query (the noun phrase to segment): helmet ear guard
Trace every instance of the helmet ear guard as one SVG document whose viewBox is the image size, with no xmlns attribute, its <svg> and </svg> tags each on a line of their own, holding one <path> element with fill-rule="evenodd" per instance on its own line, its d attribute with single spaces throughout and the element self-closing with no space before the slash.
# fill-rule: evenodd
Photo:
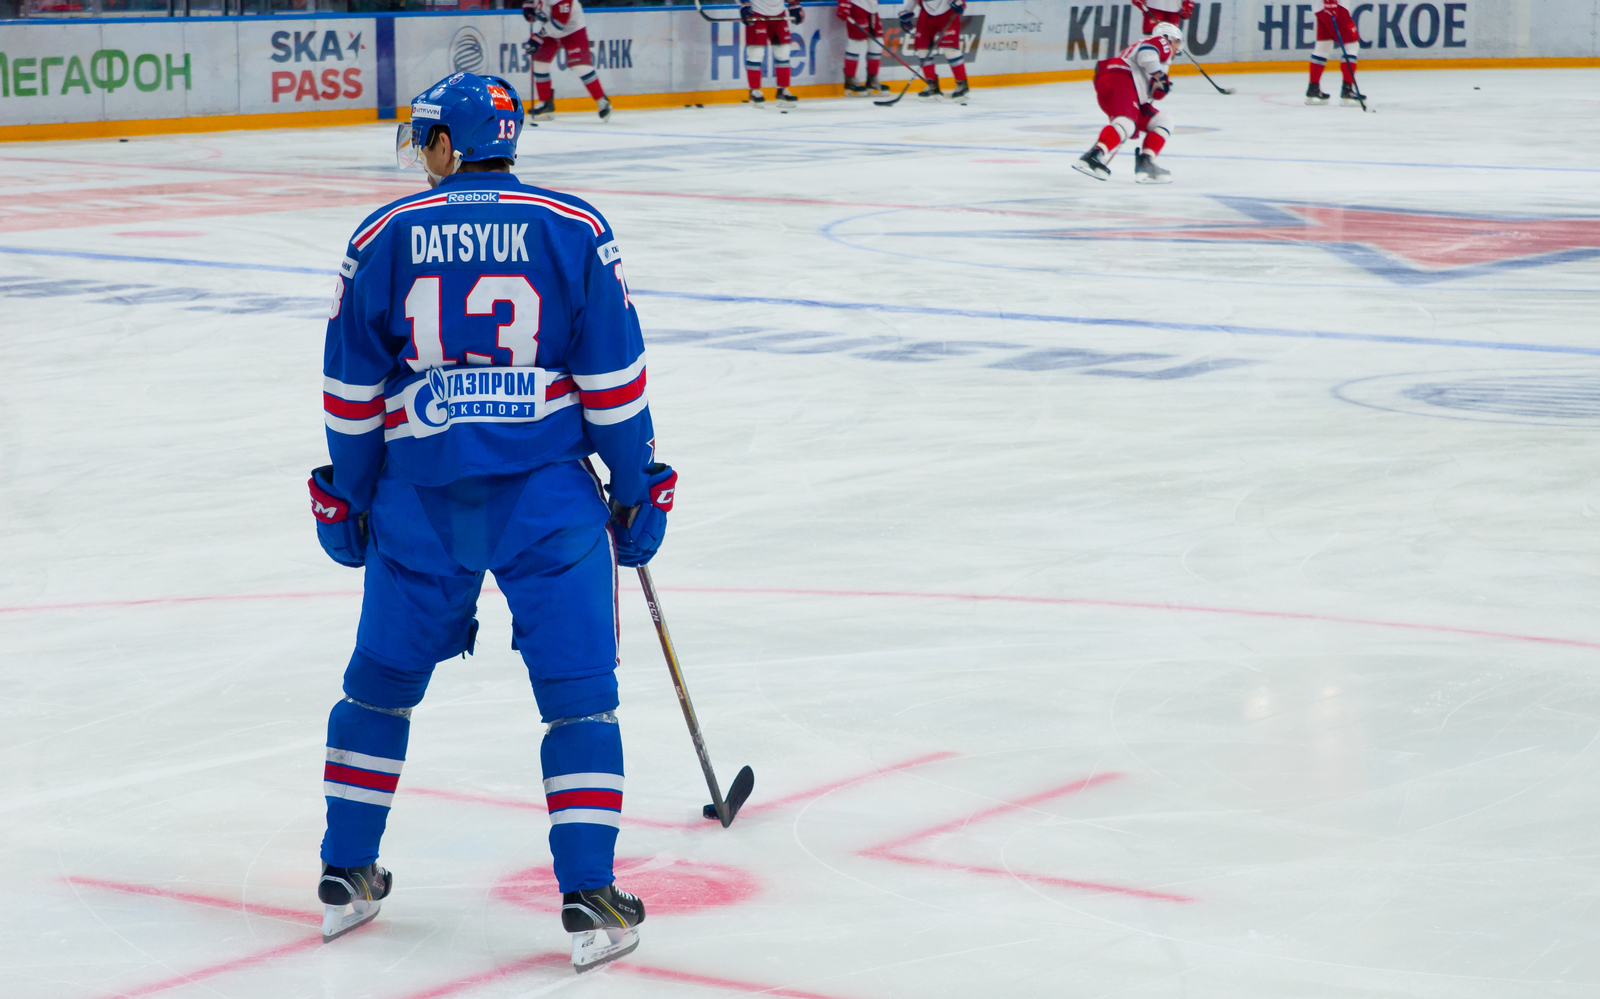
<svg viewBox="0 0 1600 999">
<path fill-rule="evenodd" d="M 1183 32 L 1179 27 L 1169 22 L 1158 22 L 1153 31 L 1153 36 L 1170 38 L 1175 49 L 1181 49 L 1183 44 Z"/>
</svg>

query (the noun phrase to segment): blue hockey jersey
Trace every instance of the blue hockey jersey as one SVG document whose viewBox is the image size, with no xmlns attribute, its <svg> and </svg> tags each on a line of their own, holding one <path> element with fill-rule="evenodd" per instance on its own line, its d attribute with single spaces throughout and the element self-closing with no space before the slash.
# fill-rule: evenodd
<svg viewBox="0 0 1600 999">
<path fill-rule="evenodd" d="M 335 484 L 356 511 L 368 509 L 386 461 L 391 473 L 420 486 L 441 486 L 464 477 L 517 472 L 598 452 L 612 473 L 613 499 L 630 506 L 643 500 L 654 447 L 640 325 L 628 295 L 617 244 L 602 215 L 580 199 L 522 184 L 510 173 L 451 174 L 432 190 L 397 200 L 367 217 L 349 242 L 327 330 L 324 364 L 324 410 Z"/>
</svg>

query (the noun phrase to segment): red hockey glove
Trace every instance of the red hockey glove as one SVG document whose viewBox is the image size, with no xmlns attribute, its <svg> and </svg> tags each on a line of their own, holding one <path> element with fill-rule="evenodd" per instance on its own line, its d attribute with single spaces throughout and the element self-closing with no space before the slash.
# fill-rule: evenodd
<svg viewBox="0 0 1600 999">
<path fill-rule="evenodd" d="M 1179 14 L 1180 20 L 1186 20 L 1190 18 L 1194 15 L 1196 8 L 1195 0 L 1183 0 Z"/>
<path fill-rule="evenodd" d="M 333 465 L 326 465 L 314 469 L 308 482 L 319 543 L 333 560 L 346 567 L 360 567 L 364 565 L 368 536 L 368 514 L 364 512 L 352 516 L 349 501 L 334 493 Z"/>
<path fill-rule="evenodd" d="M 1132 0 L 1132 5 L 1136 8 L 1143 14 L 1149 13 L 1148 11 L 1146 0 Z"/>
<path fill-rule="evenodd" d="M 1155 99 L 1163 98 L 1171 91 L 1172 85 L 1169 76 L 1164 72 L 1158 71 L 1151 75 L 1150 82 L 1151 93 Z"/>
<path fill-rule="evenodd" d="M 849 22 L 849 9 L 850 5 L 849 0 L 838 0 L 836 8 L 836 14 L 839 20 Z"/>
<path fill-rule="evenodd" d="M 617 563 L 625 567 L 634 567 L 647 564 L 657 551 L 664 537 L 668 515 L 673 506 L 678 474 L 666 464 L 657 463 L 649 466 L 648 495 L 646 502 L 628 507 L 613 505 L 611 523 L 616 546 Z"/>
</svg>

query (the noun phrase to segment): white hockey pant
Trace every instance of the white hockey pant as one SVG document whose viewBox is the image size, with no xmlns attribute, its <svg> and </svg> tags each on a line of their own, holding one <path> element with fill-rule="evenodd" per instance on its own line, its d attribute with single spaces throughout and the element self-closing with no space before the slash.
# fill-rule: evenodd
<svg viewBox="0 0 1600 999">
<path fill-rule="evenodd" d="M 762 69 L 766 46 L 747 45 L 745 51 L 746 69 L 751 72 L 760 73 Z M 791 46 L 781 45 L 775 43 L 770 46 L 772 50 L 774 69 L 788 69 L 790 65 Z"/>
<path fill-rule="evenodd" d="M 1335 58 L 1336 42 L 1331 39 L 1317 40 L 1310 60 L 1319 64 L 1324 64 L 1331 58 Z M 1351 47 L 1347 46 L 1349 63 L 1355 64 L 1359 58 L 1357 47 Z M 1343 59 L 1345 52 L 1338 52 L 1338 58 Z"/>
</svg>

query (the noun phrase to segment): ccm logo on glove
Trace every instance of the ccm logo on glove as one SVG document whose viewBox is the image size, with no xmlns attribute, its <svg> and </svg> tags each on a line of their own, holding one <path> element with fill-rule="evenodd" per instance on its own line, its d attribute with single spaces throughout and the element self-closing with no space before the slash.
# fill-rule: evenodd
<svg viewBox="0 0 1600 999">
<path fill-rule="evenodd" d="M 348 503 L 332 495 L 320 487 L 314 474 L 308 481 L 311 498 L 312 513 L 318 521 L 327 524 L 340 523 L 349 517 L 349 507 Z"/>
</svg>

